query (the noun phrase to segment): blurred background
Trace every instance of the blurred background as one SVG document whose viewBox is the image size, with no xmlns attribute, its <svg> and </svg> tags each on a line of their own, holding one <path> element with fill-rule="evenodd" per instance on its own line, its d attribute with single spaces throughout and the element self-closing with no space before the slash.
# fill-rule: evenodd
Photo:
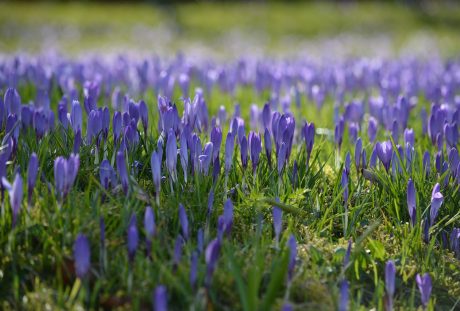
<svg viewBox="0 0 460 311">
<path fill-rule="evenodd" d="M 9 54 L 16 52 L 37 53 L 53 51 L 74 55 L 85 53 L 132 53 L 166 55 L 175 55 L 179 50 L 189 55 L 207 55 L 226 58 L 244 55 L 259 56 L 325 55 L 333 57 L 355 55 L 379 56 L 410 55 L 422 56 L 438 54 L 444 57 L 454 57 L 460 54 L 460 2 L 430 1 L 388 1 L 382 2 L 302 1 L 200 2 L 179 1 L 81 2 L 60 1 L 52 2 L 30 2 L 2 1 L 0 5 L 0 53 Z"/>
</svg>

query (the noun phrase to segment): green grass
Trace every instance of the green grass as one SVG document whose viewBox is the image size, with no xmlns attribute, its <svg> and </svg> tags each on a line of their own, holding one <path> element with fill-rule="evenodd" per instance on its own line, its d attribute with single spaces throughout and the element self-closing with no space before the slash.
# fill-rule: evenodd
<svg viewBox="0 0 460 311">
<path fill-rule="evenodd" d="M 290 50 L 286 43 L 336 36 L 342 34 L 350 34 L 370 38 L 380 35 L 388 36 L 394 49 L 398 51 L 409 41 L 422 35 L 431 37 L 444 55 L 451 56 L 460 51 L 458 28 L 460 27 L 460 6 L 454 4 L 428 3 L 418 6 L 407 6 L 396 3 L 354 3 L 347 4 L 320 2 L 281 4 L 277 3 L 193 3 L 174 6 L 153 6 L 146 4 L 72 4 L 23 3 L 7 2 L 0 4 L 0 48 L 4 51 L 26 50 L 37 51 L 47 47 L 45 32 L 51 29 L 59 43 L 59 47 L 67 52 L 83 51 L 89 48 L 108 48 L 152 50 L 158 49 L 158 42 L 174 50 L 178 48 L 185 50 L 191 42 L 197 42 L 221 51 L 225 51 L 220 40 L 223 35 L 236 31 L 241 34 L 261 40 L 269 48 L 268 52 L 275 50 Z M 141 30 L 151 31 L 159 26 L 166 30 L 170 39 L 158 38 L 158 32 L 147 34 Z"/>
</svg>

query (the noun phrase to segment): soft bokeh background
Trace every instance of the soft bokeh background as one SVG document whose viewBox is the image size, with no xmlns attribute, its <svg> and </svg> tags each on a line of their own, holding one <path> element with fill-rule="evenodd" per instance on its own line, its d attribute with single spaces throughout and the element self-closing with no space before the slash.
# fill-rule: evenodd
<svg viewBox="0 0 460 311">
<path fill-rule="evenodd" d="M 307 53 L 311 56 L 320 55 L 358 55 L 381 56 L 404 55 L 428 55 L 439 54 L 445 57 L 457 56 L 460 50 L 460 4 L 456 2 L 442 2 L 438 1 L 416 2 L 412 1 L 343 3 L 339 2 L 229 2 L 157 3 L 135 2 L 128 3 L 112 2 L 31 2 L 8 1 L 0 3 L 0 51 L 7 54 L 18 51 L 34 53 L 56 51 L 74 55 L 90 52 L 116 53 L 129 52 L 169 55 L 182 51 L 190 55 L 208 55 L 228 57 L 239 55 L 297 55 Z"/>
</svg>

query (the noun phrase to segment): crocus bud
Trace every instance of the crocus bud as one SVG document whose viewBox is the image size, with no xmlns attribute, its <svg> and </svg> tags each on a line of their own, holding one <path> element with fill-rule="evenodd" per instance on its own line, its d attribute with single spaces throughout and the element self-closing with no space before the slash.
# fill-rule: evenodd
<svg viewBox="0 0 460 311">
<path fill-rule="evenodd" d="M 99 171 L 101 185 L 107 190 L 110 187 L 116 186 L 117 180 L 116 174 L 110 163 L 107 159 L 105 159 L 101 162 L 100 166 Z"/>
<path fill-rule="evenodd" d="M 261 150 L 262 150 L 261 141 L 260 135 L 255 133 L 251 131 L 249 135 L 249 142 L 250 154 L 252 165 L 254 175 L 255 174 L 259 161 Z"/>
<path fill-rule="evenodd" d="M 315 142 L 315 124 L 312 123 L 314 122 L 309 123 L 307 122 L 302 129 L 302 133 L 305 140 L 305 144 L 307 151 L 307 166 L 310 161 L 311 152 L 313 149 L 313 145 Z"/>
<path fill-rule="evenodd" d="M 416 192 L 414 184 L 412 180 L 413 179 L 409 179 L 407 187 L 407 203 L 410 219 L 412 226 L 415 226 L 416 222 L 417 213 L 416 212 Z"/>
<path fill-rule="evenodd" d="M 264 145 L 268 163 L 269 165 L 270 168 L 271 166 L 271 161 L 272 143 L 270 133 L 268 129 L 269 128 L 265 128 L 264 137 Z"/>
<path fill-rule="evenodd" d="M 341 186 L 343 190 L 343 198 L 345 206 L 347 205 L 348 201 L 349 192 L 348 183 L 348 174 L 346 173 L 346 169 L 344 169 L 342 173 L 341 180 Z"/>
<path fill-rule="evenodd" d="M 273 206 L 273 224 L 275 235 L 275 240 L 278 241 L 279 241 L 279 237 L 281 233 L 282 227 L 282 211 L 279 207 L 275 206 Z M 279 202 L 279 198 L 276 198 L 278 202 Z"/>
<path fill-rule="evenodd" d="M 361 138 L 357 138 L 355 145 L 355 152 L 354 156 L 356 169 L 359 171 L 361 164 L 362 148 L 362 142 Z"/>
<path fill-rule="evenodd" d="M 395 290 L 395 278 L 396 270 L 395 266 L 394 261 L 390 260 L 386 263 L 385 272 L 385 288 L 387 293 L 388 301 L 388 306 L 387 310 L 391 311 L 392 309 L 393 311 L 393 298 Z"/>
<path fill-rule="evenodd" d="M 198 255 L 197 251 L 194 251 L 192 254 L 190 264 L 190 276 L 189 274 L 190 285 L 193 289 L 196 285 L 198 271 Z"/>
<path fill-rule="evenodd" d="M 8 88 L 5 93 L 4 98 L 4 104 L 6 109 L 7 115 L 14 114 L 20 117 L 21 113 L 21 99 L 19 94 L 16 89 L 12 88 Z"/>
<path fill-rule="evenodd" d="M 349 282 L 345 279 L 343 279 L 340 283 L 340 296 L 338 310 L 341 311 L 348 311 L 349 309 Z"/>
<path fill-rule="evenodd" d="M 211 214 L 213 209 L 214 195 L 214 191 L 211 189 L 208 196 L 207 207 L 207 212 L 208 218 Z"/>
<path fill-rule="evenodd" d="M 149 118 L 148 117 L 148 109 L 146 104 L 142 99 L 139 103 L 139 111 L 140 117 L 143 127 L 144 130 L 144 134 L 146 134 L 148 129 Z"/>
<path fill-rule="evenodd" d="M 297 245 L 295 237 L 291 234 L 289 238 L 287 243 L 288 245 L 289 254 L 288 271 L 288 282 L 291 282 L 294 274 L 294 270 L 296 261 L 297 251 Z"/>
<path fill-rule="evenodd" d="M 123 190 L 126 196 L 128 194 L 129 188 L 129 178 L 126 163 L 124 152 L 120 151 L 118 152 L 117 153 L 116 160 L 117 172 L 122 185 Z"/>
<path fill-rule="evenodd" d="M 182 232 L 182 236 L 186 242 L 189 238 L 189 224 L 188 219 L 184 206 L 181 204 L 179 204 L 179 219 L 181 227 Z"/>
<path fill-rule="evenodd" d="M 75 134 L 79 129 L 81 132 L 82 128 L 82 110 L 79 102 L 77 101 L 73 101 L 71 109 L 70 120 L 71 125 L 74 132 Z"/>
<path fill-rule="evenodd" d="M 137 248 L 138 247 L 139 235 L 137 227 L 136 215 L 133 213 L 130 219 L 127 235 L 127 245 L 129 261 L 132 263 L 134 259 Z"/>
<path fill-rule="evenodd" d="M 158 286 L 157 286 L 154 292 L 153 299 L 154 311 L 167 311 L 167 291 L 165 286 L 161 285 L 160 285 Z"/>
<path fill-rule="evenodd" d="M 228 174 L 231 168 L 232 164 L 234 148 L 234 137 L 232 132 L 228 132 L 226 140 L 225 157 L 225 173 Z"/>
<path fill-rule="evenodd" d="M 185 131 L 182 131 L 181 135 L 180 136 L 180 149 L 179 151 L 180 155 L 180 159 L 182 168 L 184 175 L 184 180 L 187 181 L 188 162 L 189 156 L 188 157 L 187 139 Z"/>
<path fill-rule="evenodd" d="M 211 134 L 210 138 L 213 145 L 214 146 L 213 151 L 212 161 L 214 162 L 217 157 L 219 157 L 220 148 L 222 140 L 222 132 L 220 128 L 218 127 L 214 127 L 211 132 Z"/>
<path fill-rule="evenodd" d="M 112 123 L 113 139 L 116 143 L 121 135 L 122 127 L 122 116 L 120 112 L 119 111 L 115 111 L 113 116 Z"/>
<path fill-rule="evenodd" d="M 223 229 L 223 233 L 227 236 L 230 232 L 233 224 L 233 205 L 230 199 L 227 199 L 227 200 L 224 205 L 223 218 L 223 225 L 224 225 Z"/>
<path fill-rule="evenodd" d="M 404 140 L 405 144 L 409 143 L 412 146 L 416 145 L 415 144 L 414 132 L 413 129 L 410 129 L 406 128 L 404 132 Z"/>
<path fill-rule="evenodd" d="M 242 138 L 240 142 L 240 149 L 241 161 L 243 169 L 246 169 L 248 164 L 248 145 L 247 140 L 245 136 L 242 136 Z"/>
<path fill-rule="evenodd" d="M 153 210 L 150 206 L 147 206 L 144 215 L 144 227 L 146 234 L 147 239 L 150 240 L 154 237 L 156 229 L 155 220 L 155 218 Z"/>
<path fill-rule="evenodd" d="M 206 270 L 206 274 L 205 283 L 208 288 L 211 284 L 212 278 L 212 276 L 216 267 L 219 256 L 220 249 L 221 245 L 219 239 L 216 238 L 210 242 L 206 248 L 205 253 Z"/>
<path fill-rule="evenodd" d="M 82 279 L 88 274 L 90 267 L 90 259 L 91 255 L 89 241 L 86 236 L 80 233 L 75 240 L 73 249 L 74 257 L 75 272 L 78 278 Z"/>
<path fill-rule="evenodd" d="M 205 175 L 208 175 L 209 168 L 212 161 L 213 146 L 212 142 L 207 142 L 203 150 L 203 154 L 199 157 L 202 173 Z"/>
<path fill-rule="evenodd" d="M 175 241 L 174 252 L 173 257 L 173 261 L 174 269 L 176 269 L 178 264 L 180 263 L 182 256 L 182 249 L 184 241 L 183 237 L 180 235 L 178 235 Z"/>
<path fill-rule="evenodd" d="M 343 117 L 340 117 L 338 122 L 336 125 L 334 133 L 334 138 L 338 149 L 340 150 L 342 143 L 343 139 L 344 125 L 344 121 Z"/>
<path fill-rule="evenodd" d="M 158 152 L 154 151 L 151 156 L 151 166 L 153 182 L 154 183 L 156 192 L 159 193 L 160 189 L 161 181 L 161 160 L 159 157 Z"/>
<path fill-rule="evenodd" d="M 168 134 L 168 138 L 166 148 L 166 164 L 171 178 L 174 183 L 177 179 L 176 167 L 177 165 L 177 147 L 176 138 L 172 129 L 170 129 Z"/>
<path fill-rule="evenodd" d="M 376 136 L 377 132 L 377 128 L 378 124 L 376 119 L 372 117 L 369 118 L 368 129 L 368 136 L 369 140 L 371 143 L 375 141 Z"/>
<path fill-rule="evenodd" d="M 429 273 L 425 273 L 424 275 L 418 274 L 417 274 L 416 278 L 416 282 L 420 292 L 423 306 L 425 307 L 427 306 L 430 299 L 432 288 L 432 282 Z"/>
<path fill-rule="evenodd" d="M 18 216 L 19 214 L 23 197 L 23 183 L 21 175 L 17 172 L 12 185 L 3 177 L 2 181 L 3 187 L 7 189 L 9 194 L 10 199 L 10 203 L 12 211 L 12 224 L 13 228 L 16 225 Z"/>
<path fill-rule="evenodd" d="M 27 174 L 28 194 L 28 202 L 30 205 L 31 201 L 33 192 L 36 182 L 38 171 L 38 158 L 36 154 L 32 153 L 29 159 Z"/>
</svg>

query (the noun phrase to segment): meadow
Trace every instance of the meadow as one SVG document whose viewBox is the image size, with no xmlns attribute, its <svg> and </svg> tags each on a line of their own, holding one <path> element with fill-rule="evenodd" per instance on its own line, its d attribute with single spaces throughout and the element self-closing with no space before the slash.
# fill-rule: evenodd
<svg viewBox="0 0 460 311">
<path fill-rule="evenodd" d="M 402 37 L 395 39 L 395 49 L 423 25 L 441 38 L 428 57 L 368 57 L 360 56 L 322 57 L 237 54 L 229 58 L 174 52 L 156 55 L 119 50 L 115 53 L 83 53 L 87 46 L 95 47 L 101 34 L 84 28 L 103 23 L 112 32 L 124 34 L 120 20 L 131 25 L 122 10 L 138 11 L 137 22 L 149 25 L 153 13 L 165 8 L 113 6 L 111 19 L 99 19 L 105 6 L 96 4 L 85 18 L 80 14 L 91 5 L 36 5 L 36 13 L 28 16 L 23 4 L 6 3 L 9 15 L 0 10 L 0 27 L 4 39 L 0 61 L 0 173 L 1 183 L 0 248 L 0 308 L 6 310 L 83 310 L 314 310 L 456 310 L 460 308 L 460 167 L 458 125 L 460 121 L 460 65 L 455 31 L 456 11 L 440 7 L 430 18 L 402 7 L 366 4 L 349 9 L 356 23 L 338 19 L 327 27 L 331 4 L 307 4 L 326 15 L 301 15 L 295 6 L 266 5 L 248 13 L 262 18 L 235 17 L 241 7 L 226 4 L 230 18 L 210 3 L 175 7 L 176 25 L 186 25 L 170 46 L 182 47 L 192 39 L 211 42 L 233 23 L 259 26 L 270 35 L 272 50 L 280 52 L 285 32 L 305 37 L 366 25 L 366 12 L 382 12 L 378 20 L 370 22 L 375 32 L 386 24 L 385 15 L 393 22 L 387 31 Z M 40 42 L 25 43 L 26 34 L 50 15 L 50 28 L 75 23 L 83 39 L 78 53 L 72 48 L 79 44 L 63 39 L 64 52 L 35 50 Z M 198 7 L 211 15 L 204 25 L 187 11 Z M 300 14 L 296 23 L 285 17 Z M 119 42 L 133 46 L 128 36 Z M 15 15 L 24 21 L 20 29 Z"/>
</svg>

